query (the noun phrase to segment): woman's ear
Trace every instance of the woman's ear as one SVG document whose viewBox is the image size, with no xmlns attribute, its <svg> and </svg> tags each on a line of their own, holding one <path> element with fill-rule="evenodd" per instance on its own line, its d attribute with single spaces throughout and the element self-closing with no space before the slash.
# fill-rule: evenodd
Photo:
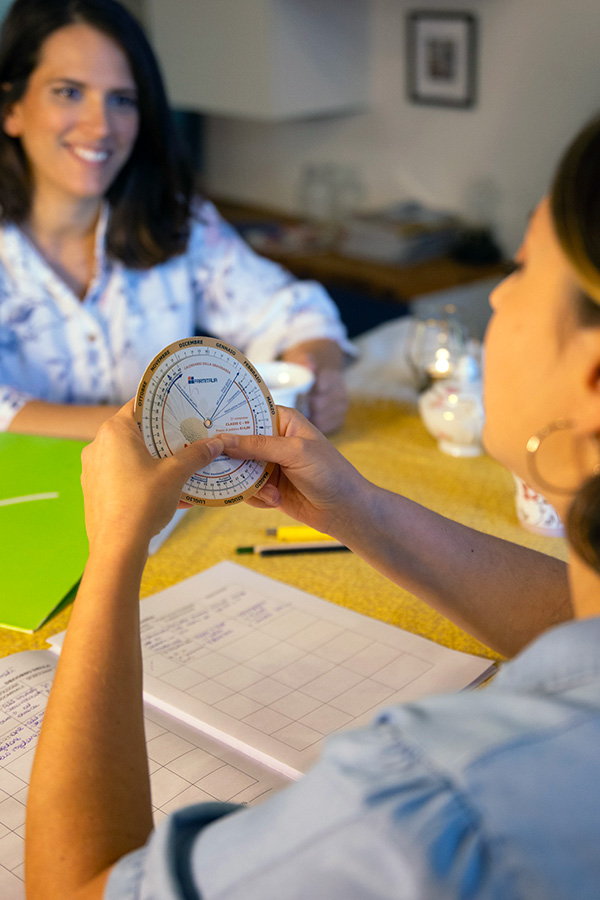
<svg viewBox="0 0 600 900">
<path fill-rule="evenodd" d="M 17 102 L 5 108 L 2 123 L 2 129 L 9 137 L 17 138 L 21 136 L 22 132 L 22 122 L 20 105 Z"/>
<path fill-rule="evenodd" d="M 21 108 L 19 101 L 9 102 L 2 105 L 0 112 L 2 129 L 9 137 L 20 137 L 22 133 Z M 7 98 L 13 87 L 12 83 L 4 82 L 1 86 L 1 94 Z"/>
<path fill-rule="evenodd" d="M 600 328 L 591 327 L 582 329 L 577 342 L 577 356 L 578 382 L 573 413 L 573 418 L 577 431 L 583 434 L 600 434 Z"/>
</svg>

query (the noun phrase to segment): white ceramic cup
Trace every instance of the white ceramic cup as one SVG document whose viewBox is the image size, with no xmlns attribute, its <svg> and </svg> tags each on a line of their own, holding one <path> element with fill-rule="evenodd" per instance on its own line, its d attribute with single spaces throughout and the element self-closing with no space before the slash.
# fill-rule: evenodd
<svg viewBox="0 0 600 900">
<path fill-rule="evenodd" d="M 554 507 L 540 494 L 532 488 L 518 476 L 513 473 L 513 477 L 515 484 L 515 500 L 517 516 L 521 525 L 527 530 L 535 534 L 553 537 L 561 537 L 565 535 L 563 523 Z"/>
<path fill-rule="evenodd" d="M 315 380 L 314 374 L 309 368 L 293 363 L 281 361 L 274 361 L 256 365 L 259 373 L 264 380 L 271 394 L 276 405 L 293 407 L 306 414 L 308 406 L 307 398 Z"/>
</svg>

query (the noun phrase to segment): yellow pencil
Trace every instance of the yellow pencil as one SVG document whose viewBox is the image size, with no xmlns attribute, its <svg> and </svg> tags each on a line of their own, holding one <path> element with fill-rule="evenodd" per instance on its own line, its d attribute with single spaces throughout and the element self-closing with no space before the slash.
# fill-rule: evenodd
<svg viewBox="0 0 600 900">
<path fill-rule="evenodd" d="M 298 526 L 285 526 L 277 528 L 266 529 L 266 534 L 275 537 L 280 541 L 297 541 L 310 540 L 314 541 L 319 540 L 331 540 L 330 536 L 307 526 L 300 525 Z"/>
</svg>

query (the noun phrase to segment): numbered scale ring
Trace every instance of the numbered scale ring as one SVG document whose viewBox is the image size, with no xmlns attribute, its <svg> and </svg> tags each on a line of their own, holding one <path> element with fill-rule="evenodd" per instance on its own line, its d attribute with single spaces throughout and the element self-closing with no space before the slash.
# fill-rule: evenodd
<svg viewBox="0 0 600 900">
<path fill-rule="evenodd" d="M 258 372 L 240 351 L 219 340 L 207 337 L 195 337 L 172 343 L 163 349 L 148 366 L 140 382 L 135 403 L 135 415 L 146 445 L 153 456 L 165 458 L 197 440 L 226 432 L 244 435 L 272 435 L 277 433 L 275 405 L 267 388 Z M 180 496 L 187 502 L 210 506 L 225 506 L 244 500 L 256 493 L 267 481 L 275 464 L 252 460 L 236 460 L 222 455 L 188 479 Z"/>
</svg>

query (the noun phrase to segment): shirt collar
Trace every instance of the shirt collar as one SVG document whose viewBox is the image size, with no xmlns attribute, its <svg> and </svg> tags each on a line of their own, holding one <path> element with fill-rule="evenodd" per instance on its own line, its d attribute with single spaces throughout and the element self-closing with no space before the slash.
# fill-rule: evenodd
<svg viewBox="0 0 600 900">
<path fill-rule="evenodd" d="M 105 243 L 110 211 L 109 204 L 105 201 L 101 206 L 95 233 L 95 249 L 96 273 L 103 272 L 107 264 L 106 255 Z"/>
<path fill-rule="evenodd" d="M 535 640 L 510 662 L 504 665 L 494 680 L 494 685 L 505 689 L 531 690 L 550 693 L 567 689 L 587 680 L 600 679 L 600 616 L 570 621 L 551 628 Z"/>
</svg>

